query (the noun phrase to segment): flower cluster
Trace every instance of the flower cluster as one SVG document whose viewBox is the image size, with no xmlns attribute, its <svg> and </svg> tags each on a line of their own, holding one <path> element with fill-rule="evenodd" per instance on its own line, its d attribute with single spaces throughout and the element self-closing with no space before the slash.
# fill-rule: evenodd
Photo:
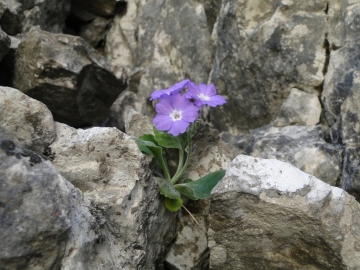
<svg viewBox="0 0 360 270">
<path fill-rule="evenodd" d="M 158 130 L 165 131 L 174 136 L 177 136 L 185 132 L 189 125 L 197 119 L 199 111 L 202 106 L 207 105 L 211 107 L 215 107 L 219 105 L 223 105 L 226 101 L 221 95 L 217 95 L 214 84 L 206 85 L 202 83 L 197 85 L 193 82 L 187 79 L 179 82 L 167 89 L 158 90 L 154 91 L 151 95 L 150 101 L 155 100 L 159 100 L 155 107 L 157 114 L 153 120 L 153 122 Z M 187 92 L 183 93 L 182 92 L 185 88 L 187 88 Z"/>
</svg>

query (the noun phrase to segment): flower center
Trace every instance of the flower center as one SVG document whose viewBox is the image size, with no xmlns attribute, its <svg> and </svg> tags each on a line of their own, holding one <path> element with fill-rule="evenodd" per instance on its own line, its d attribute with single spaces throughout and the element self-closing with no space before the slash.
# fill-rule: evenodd
<svg viewBox="0 0 360 270">
<path fill-rule="evenodd" d="M 182 116 L 182 111 L 174 110 L 173 110 L 170 115 L 170 116 L 172 119 L 172 121 L 176 121 L 181 120 Z"/>
<path fill-rule="evenodd" d="M 205 95 L 202 93 L 201 92 L 198 96 L 201 100 L 205 101 L 210 100 L 210 97 L 206 95 Z"/>
</svg>

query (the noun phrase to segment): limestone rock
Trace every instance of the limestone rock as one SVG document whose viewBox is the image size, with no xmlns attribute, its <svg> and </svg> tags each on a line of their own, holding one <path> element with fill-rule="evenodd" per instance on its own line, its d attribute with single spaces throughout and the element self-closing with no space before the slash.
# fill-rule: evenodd
<svg viewBox="0 0 360 270">
<path fill-rule="evenodd" d="M 313 177 L 286 163 L 276 160 L 264 160 L 246 156 L 238 156 L 230 165 L 225 176 L 212 192 L 210 214 L 210 269 L 280 269 L 356 269 L 360 267 L 359 233 L 360 227 L 360 206 L 354 198 L 341 189 L 329 185 Z"/>
<path fill-rule="evenodd" d="M 15 73 L 14 84 L 16 88 L 28 95 L 46 104 L 54 116 L 55 120 L 74 126 L 95 125 L 99 125 L 107 116 L 112 104 L 120 93 L 126 88 L 127 84 L 121 79 L 116 78 L 102 56 L 93 49 L 81 38 L 62 34 L 53 34 L 43 31 L 37 31 L 35 30 L 27 34 L 19 46 L 16 56 Z M 34 47 L 37 47 L 34 53 Z"/>
<path fill-rule="evenodd" d="M 25 1 L 13 0 L 8 1 L 0 1 L 0 23 L 3 30 L 10 35 L 16 35 L 22 32 L 26 32 L 33 26 L 39 25 L 42 30 L 57 33 L 61 33 L 64 27 L 66 18 L 70 11 L 70 0 L 53 0 L 41 1 L 29 0 Z"/>
<path fill-rule="evenodd" d="M 56 135 L 55 124 L 51 113 L 46 106 L 42 103 L 27 96 L 21 92 L 15 89 L 7 87 L 0 87 L 0 135 L 8 138 L 12 140 L 17 144 L 41 154 L 55 139 Z"/>
<path fill-rule="evenodd" d="M 0 261 L 1 269 L 7 270 L 14 269 L 59 269 L 71 228 L 70 212 L 78 205 L 73 205 L 74 199 L 79 195 L 72 185 L 63 178 L 50 162 L 46 161 L 37 154 L 33 152 L 17 146 L 12 140 L 1 139 L 0 144 L 0 235 L 2 240 L 0 244 Z"/>
<path fill-rule="evenodd" d="M 0 30 L 0 62 L 8 52 L 10 47 L 11 41 L 9 37 L 7 36 L 5 32 L 1 30 L 1 27 Z"/>
<path fill-rule="evenodd" d="M 342 174 L 340 185 L 341 189 L 342 188 L 348 192 L 356 198 L 359 203 L 360 201 L 360 173 L 359 169 L 360 163 L 360 147 L 355 148 L 345 148 L 344 153 L 344 158 Z"/>
<path fill-rule="evenodd" d="M 94 227 L 99 237 L 100 244 L 93 248 L 96 253 L 82 269 L 94 268 L 99 269 L 155 269 L 161 264 L 165 255 L 165 247 L 175 238 L 175 228 L 176 216 L 165 209 L 164 202 L 159 197 L 155 182 L 151 178 L 147 163 L 133 139 L 115 128 L 93 128 L 85 130 L 75 129 L 60 123 L 56 123 L 57 139 L 49 148 L 52 154 L 53 163 L 64 176 L 84 193 L 85 198 L 90 200 L 92 207 L 92 212 L 96 220 Z"/>
<path fill-rule="evenodd" d="M 287 97 L 291 88 L 296 87 L 302 89 L 306 88 L 313 89 L 320 85 L 324 79 L 323 70 L 326 59 L 323 45 L 327 31 L 327 17 L 325 13 L 328 1 L 289 1 L 285 0 L 255 1 L 227 0 L 222 2 L 219 14 L 212 36 L 215 48 L 214 64 L 211 72 L 210 81 L 216 85 L 219 93 L 227 98 L 228 103 L 211 111 L 210 116 L 216 127 L 222 131 L 228 131 L 235 133 L 269 124 L 277 115 L 281 105 Z"/>
<path fill-rule="evenodd" d="M 107 29 L 110 24 L 113 20 L 101 17 L 96 17 L 90 22 L 82 26 L 80 30 L 80 37 L 81 37 L 93 47 L 95 48 L 101 46 L 101 43 L 103 43 L 108 30 Z"/>
<path fill-rule="evenodd" d="M 320 126 L 302 126 L 272 127 L 269 126 L 257 129 L 252 131 L 252 136 L 253 140 L 252 149 L 250 153 L 251 156 L 263 158 L 272 158 L 288 162 L 301 170 L 314 176 L 331 185 L 335 185 L 340 175 L 342 158 L 342 150 L 324 141 L 322 137 L 322 131 Z"/>
<path fill-rule="evenodd" d="M 277 117 L 274 122 L 274 126 L 278 127 L 291 125 L 295 124 L 307 126 L 315 125 L 319 123 L 321 111 L 321 105 L 318 97 L 314 94 L 306 93 L 295 88 L 294 87 L 291 91 L 289 96 L 286 100 L 282 105 L 279 113 Z"/>
<path fill-rule="evenodd" d="M 136 138 L 144 134 L 154 134 L 153 131 L 153 125 L 148 117 L 144 116 L 140 113 L 132 109 L 129 110 L 125 112 L 125 129 L 127 134 Z"/>
</svg>

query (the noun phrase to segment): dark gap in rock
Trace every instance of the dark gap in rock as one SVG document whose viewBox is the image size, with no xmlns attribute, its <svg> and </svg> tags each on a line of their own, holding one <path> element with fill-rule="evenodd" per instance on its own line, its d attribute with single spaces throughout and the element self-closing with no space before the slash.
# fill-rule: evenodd
<svg viewBox="0 0 360 270">
<path fill-rule="evenodd" d="M 342 158 L 340 164 L 340 170 L 339 170 L 340 172 L 336 180 L 335 185 L 336 187 L 343 188 L 339 185 L 341 185 L 341 182 L 344 165 L 345 155 L 345 149 L 343 149 L 342 154 Z"/>
<path fill-rule="evenodd" d="M 325 14 L 328 14 L 329 7 L 329 3 L 327 3 L 326 6 L 325 11 L 324 9 Z"/>
<path fill-rule="evenodd" d="M 13 87 L 14 68 L 15 64 L 15 50 L 11 49 L 4 57 L 0 63 L 0 86 Z"/>
<path fill-rule="evenodd" d="M 331 47 L 331 51 L 335 51 L 341 48 L 341 46 L 337 46 L 333 44 Z"/>
<path fill-rule="evenodd" d="M 88 21 L 84 21 L 71 12 L 70 15 L 66 18 L 65 23 L 64 35 L 65 34 L 67 34 L 77 36 L 79 35 L 82 27 L 88 23 L 89 23 Z"/>
<path fill-rule="evenodd" d="M 127 13 L 127 9 L 128 3 L 124 1 L 118 1 L 116 4 L 114 12 L 114 15 L 123 16 Z"/>
</svg>

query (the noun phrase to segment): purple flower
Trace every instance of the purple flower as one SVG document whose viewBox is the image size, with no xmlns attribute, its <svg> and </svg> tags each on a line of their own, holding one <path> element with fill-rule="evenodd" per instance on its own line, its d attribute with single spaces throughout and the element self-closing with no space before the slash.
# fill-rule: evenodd
<svg viewBox="0 0 360 270">
<path fill-rule="evenodd" d="M 186 99 L 184 95 L 179 93 L 163 98 L 156 104 L 155 109 L 158 114 L 154 117 L 153 122 L 158 130 L 165 131 L 174 136 L 177 136 L 185 132 L 190 123 L 194 122 L 198 116 L 199 107 L 195 106 L 190 100 Z"/>
<path fill-rule="evenodd" d="M 152 93 L 150 99 L 150 101 L 160 99 L 166 96 L 168 96 L 179 93 L 181 90 L 185 88 L 190 81 L 189 79 L 185 79 L 175 84 L 169 88 L 167 89 L 157 90 Z"/>
<path fill-rule="evenodd" d="M 194 82 L 189 82 L 187 86 L 188 90 L 185 94 L 186 99 L 187 98 L 191 98 L 195 99 L 195 103 L 197 106 L 208 105 L 211 107 L 215 107 L 219 105 L 223 105 L 226 101 L 225 98 L 220 95 L 216 95 L 216 90 L 214 84 L 211 84 L 208 86 L 202 83 L 201 83 L 197 86 Z"/>
</svg>

